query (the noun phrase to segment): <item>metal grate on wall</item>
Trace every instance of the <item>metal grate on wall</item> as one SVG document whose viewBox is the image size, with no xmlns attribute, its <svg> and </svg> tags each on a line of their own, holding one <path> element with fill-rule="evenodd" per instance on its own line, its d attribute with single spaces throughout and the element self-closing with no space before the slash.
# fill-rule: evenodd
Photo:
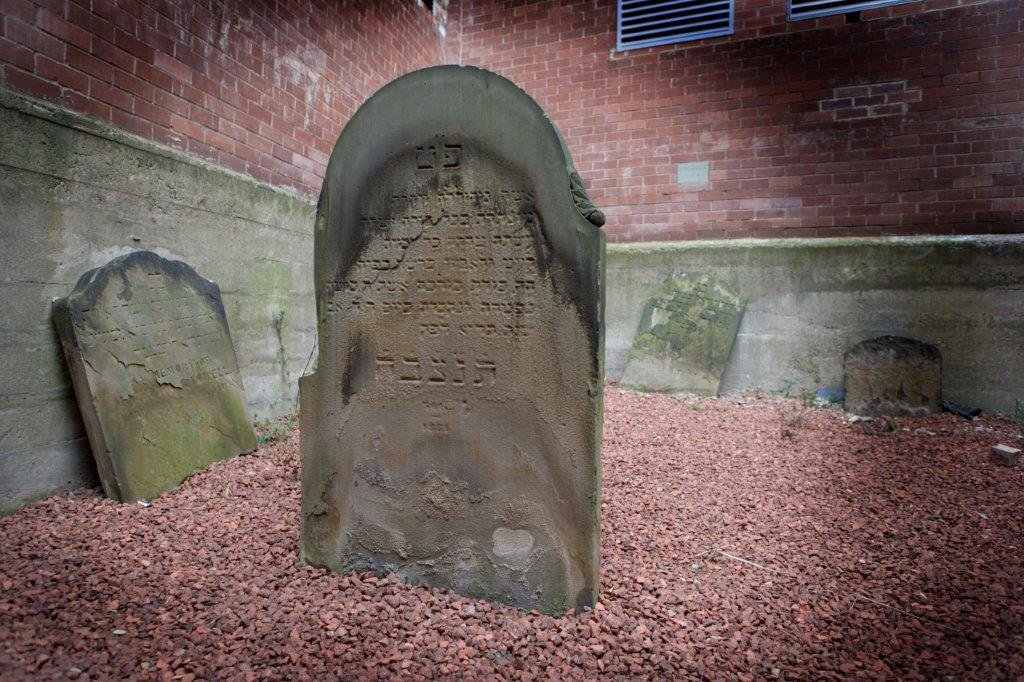
<svg viewBox="0 0 1024 682">
<path fill-rule="evenodd" d="M 790 0 L 790 20 L 801 20 L 839 14 L 845 14 L 882 7 L 903 4 L 917 0 Z"/>
<path fill-rule="evenodd" d="M 733 33 L 733 0 L 618 0 L 617 17 L 617 50 L 627 50 L 726 35 Z"/>
</svg>

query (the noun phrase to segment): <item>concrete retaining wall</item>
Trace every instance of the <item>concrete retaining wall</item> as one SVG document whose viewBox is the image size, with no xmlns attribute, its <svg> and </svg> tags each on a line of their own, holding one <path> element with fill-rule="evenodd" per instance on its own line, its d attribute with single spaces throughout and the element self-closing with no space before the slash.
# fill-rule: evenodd
<svg viewBox="0 0 1024 682">
<path fill-rule="evenodd" d="M 855 342 L 886 334 L 906 336 L 937 345 L 943 357 L 943 398 L 987 409 L 1005 411 L 1011 409 L 1015 398 L 1024 398 L 1024 236 L 741 240 L 609 245 L 606 359 L 609 378 L 620 377 L 643 306 L 650 292 L 667 277 L 684 273 L 707 273 L 722 278 L 749 300 L 722 382 L 724 393 L 755 387 L 779 389 L 792 382 L 793 389 L 842 386 L 842 353 Z"/>
<path fill-rule="evenodd" d="M 61 489 L 95 484 L 95 471 L 51 319 L 50 301 L 67 294 L 82 273 L 132 249 L 150 249 L 165 257 L 184 260 L 221 287 L 251 411 L 260 418 L 295 410 L 296 381 L 310 355 L 315 337 L 312 265 L 313 203 L 59 109 L 0 90 L 0 351 L 0 514 Z"/>
</svg>

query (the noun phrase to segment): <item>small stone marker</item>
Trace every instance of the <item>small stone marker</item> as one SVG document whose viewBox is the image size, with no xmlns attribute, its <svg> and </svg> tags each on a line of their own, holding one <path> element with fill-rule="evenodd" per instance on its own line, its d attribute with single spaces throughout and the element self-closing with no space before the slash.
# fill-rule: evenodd
<svg viewBox="0 0 1024 682">
<path fill-rule="evenodd" d="M 858 343 L 846 352 L 844 360 L 844 374 L 845 388 L 844 407 L 847 412 L 860 415 L 884 417 L 895 416 L 918 416 L 938 412 L 941 408 L 941 356 L 934 346 L 904 337 L 884 336 Z"/>
<path fill-rule="evenodd" d="M 1004 466 L 1011 467 L 1017 466 L 1021 450 L 1004 444 L 997 444 L 991 448 L 992 459 L 997 463 Z"/>
<path fill-rule="evenodd" d="M 122 501 L 149 500 L 180 484 L 187 476 L 209 464 L 256 448 L 257 443 L 247 410 L 235 354 L 217 285 L 200 277 L 186 263 L 166 260 L 154 253 L 142 251 L 123 256 L 82 275 L 69 297 L 54 301 L 54 316 L 104 491 L 109 497 Z"/>
<path fill-rule="evenodd" d="M 379 90 L 352 118 L 333 151 L 320 199 L 314 239 L 319 354 L 316 372 L 300 379 L 303 510 L 302 553 L 307 562 L 339 571 L 393 572 L 407 580 L 555 614 L 594 604 L 598 587 L 599 456 L 602 412 L 603 215 L 589 200 L 558 133 L 538 105 L 508 80 L 477 68 L 445 66 L 410 73 Z"/>
<path fill-rule="evenodd" d="M 745 303 L 737 293 L 723 281 L 709 276 L 684 276 L 667 280 L 658 288 L 645 305 L 620 383 L 625 387 L 644 391 L 697 393 L 704 395 L 716 395 L 741 321 Z"/>
</svg>

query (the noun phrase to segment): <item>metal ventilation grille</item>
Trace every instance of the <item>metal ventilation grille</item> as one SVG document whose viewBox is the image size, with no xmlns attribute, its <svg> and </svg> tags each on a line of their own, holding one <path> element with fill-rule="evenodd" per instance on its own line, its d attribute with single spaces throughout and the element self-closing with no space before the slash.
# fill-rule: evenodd
<svg viewBox="0 0 1024 682">
<path fill-rule="evenodd" d="M 733 30 L 733 0 L 618 0 L 618 37 L 617 46 L 619 50 L 640 48 L 731 34 Z"/>
<path fill-rule="evenodd" d="M 907 3 L 916 0 L 790 0 L 790 20 L 808 19 L 838 14 L 843 14 L 876 8 Z"/>
</svg>

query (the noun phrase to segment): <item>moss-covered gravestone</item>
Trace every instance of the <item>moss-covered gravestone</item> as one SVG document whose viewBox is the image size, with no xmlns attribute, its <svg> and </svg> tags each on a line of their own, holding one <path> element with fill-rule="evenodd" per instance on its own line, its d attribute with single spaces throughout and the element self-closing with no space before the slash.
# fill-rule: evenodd
<svg viewBox="0 0 1024 682">
<path fill-rule="evenodd" d="M 300 379 L 303 506 L 302 552 L 306 561 L 340 571 L 394 572 L 408 580 L 553 613 L 593 604 L 598 586 L 599 455 L 602 405 L 603 216 L 588 200 L 557 130 L 534 101 L 505 78 L 475 68 L 444 66 L 411 73 L 382 88 L 354 115 L 333 151 L 319 203 L 315 234 L 315 263 L 319 353 L 316 372 Z"/>
<path fill-rule="evenodd" d="M 847 351 L 844 357 L 844 382 L 845 386 L 844 409 L 854 414 L 870 416 L 920 416 L 941 411 L 941 355 L 936 347 L 920 341 L 896 336 L 883 336 L 858 343 Z"/>
<path fill-rule="evenodd" d="M 54 301 L 54 315 L 91 447 L 106 495 L 121 501 L 151 499 L 181 483 L 190 474 L 212 463 L 256 448 L 256 439 L 247 412 L 236 358 L 217 285 L 201 277 L 185 263 L 166 260 L 151 252 L 136 252 L 116 259 L 82 275 L 69 297 Z"/>
<path fill-rule="evenodd" d="M 709 276 L 682 276 L 668 279 L 652 294 L 645 305 L 620 383 L 626 387 L 646 391 L 671 392 L 687 392 L 716 396 L 739 327 L 745 304 L 742 298 L 724 282 Z"/>
</svg>

